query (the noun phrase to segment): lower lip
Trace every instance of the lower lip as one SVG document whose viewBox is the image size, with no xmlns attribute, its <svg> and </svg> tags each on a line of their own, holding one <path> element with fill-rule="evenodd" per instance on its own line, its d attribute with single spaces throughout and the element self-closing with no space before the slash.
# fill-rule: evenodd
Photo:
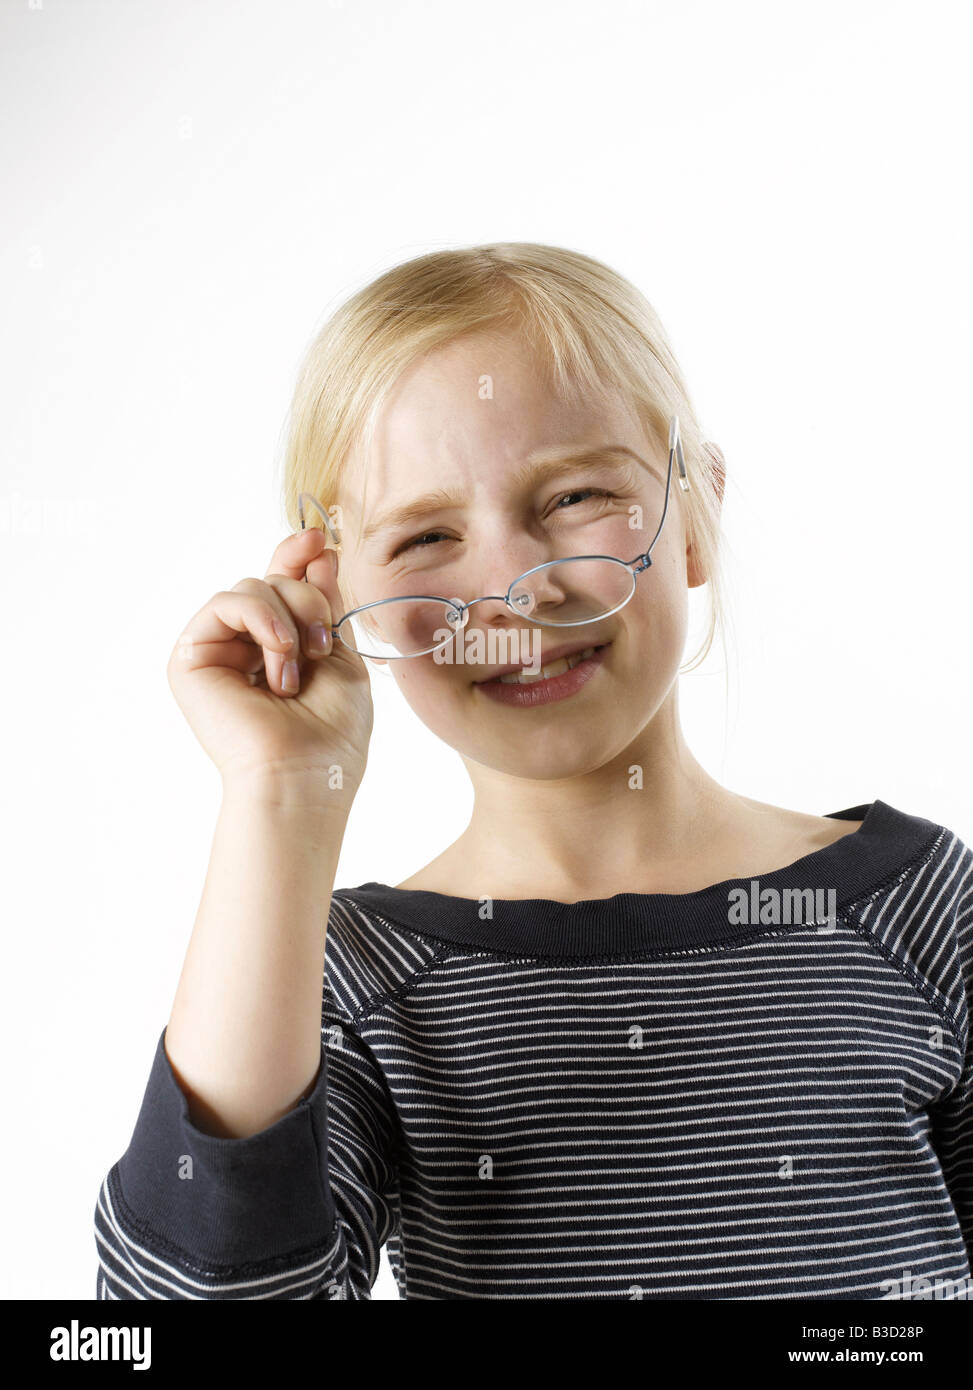
<svg viewBox="0 0 973 1390">
<path fill-rule="evenodd" d="M 562 700 L 576 693 L 584 687 L 601 665 L 608 645 L 595 650 L 594 654 L 560 675 L 526 684 L 502 682 L 498 679 L 477 684 L 476 688 L 490 699 L 503 704 L 525 707 L 541 705 Z"/>
</svg>

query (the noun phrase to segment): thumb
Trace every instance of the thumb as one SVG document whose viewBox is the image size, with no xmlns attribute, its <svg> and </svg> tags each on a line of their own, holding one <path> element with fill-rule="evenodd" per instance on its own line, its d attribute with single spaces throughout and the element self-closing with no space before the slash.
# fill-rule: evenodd
<svg viewBox="0 0 973 1390">
<path fill-rule="evenodd" d="M 306 580 L 321 592 L 328 601 L 333 625 L 344 613 L 343 601 L 339 591 L 337 577 L 339 558 L 338 554 L 333 548 L 327 548 L 308 564 L 305 576 Z"/>
<path fill-rule="evenodd" d="M 330 612 L 331 628 L 336 627 L 340 618 L 344 616 L 346 607 L 338 588 L 337 575 L 340 559 L 338 552 L 332 548 L 327 548 L 308 564 L 305 579 L 320 591 L 327 601 Z M 358 667 L 365 667 L 361 656 L 347 648 L 345 643 L 336 639 L 333 649 L 334 654 L 343 660 L 349 660 Z"/>
</svg>

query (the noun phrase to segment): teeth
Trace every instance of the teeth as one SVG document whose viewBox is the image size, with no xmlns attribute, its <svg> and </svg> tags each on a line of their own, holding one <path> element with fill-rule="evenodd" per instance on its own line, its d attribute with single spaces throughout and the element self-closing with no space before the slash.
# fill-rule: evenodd
<svg viewBox="0 0 973 1390">
<path fill-rule="evenodd" d="M 528 684 L 562 674 L 594 654 L 595 648 L 593 647 L 558 660 L 543 667 L 536 674 L 523 670 L 506 674 L 499 677 L 500 683 L 515 684 Z"/>
</svg>

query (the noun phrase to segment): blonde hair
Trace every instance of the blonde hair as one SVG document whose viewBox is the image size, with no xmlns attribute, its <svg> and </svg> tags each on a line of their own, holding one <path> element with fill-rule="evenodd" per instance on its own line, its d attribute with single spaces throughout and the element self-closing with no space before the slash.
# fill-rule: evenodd
<svg viewBox="0 0 973 1390">
<path fill-rule="evenodd" d="M 687 513 L 690 537 L 709 592 L 709 623 L 702 645 L 685 669 L 691 670 L 706 658 L 717 632 L 725 632 L 726 610 L 722 595 L 722 548 L 719 499 L 724 475 L 722 456 L 705 442 L 683 377 L 655 309 L 629 281 L 602 263 L 580 252 L 536 243 L 511 242 L 433 251 L 393 267 L 351 296 L 326 320 L 304 355 L 285 427 L 283 486 L 285 513 L 292 530 L 299 528 L 298 492 L 312 492 L 328 510 L 336 505 L 342 469 L 351 448 L 359 443 L 367 453 L 384 399 L 404 369 L 424 355 L 462 335 L 489 330 L 524 332 L 531 351 L 547 364 L 555 391 L 601 397 L 616 390 L 626 399 L 645 430 L 667 456 L 670 416 L 678 415 L 690 490 L 680 496 Z M 321 524 L 312 511 L 308 524 Z"/>
</svg>

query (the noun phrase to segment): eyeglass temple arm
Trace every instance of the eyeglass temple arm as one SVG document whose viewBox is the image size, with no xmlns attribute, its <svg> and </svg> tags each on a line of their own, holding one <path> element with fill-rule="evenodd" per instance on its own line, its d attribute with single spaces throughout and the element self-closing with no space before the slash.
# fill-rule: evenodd
<svg viewBox="0 0 973 1390">
<path fill-rule="evenodd" d="M 301 530 L 306 529 L 305 522 L 305 512 L 304 505 L 306 501 L 313 505 L 321 516 L 328 535 L 336 547 L 341 546 L 340 533 L 333 527 L 325 509 L 315 496 L 308 492 L 299 492 L 298 497 L 298 508 Z"/>
<path fill-rule="evenodd" d="M 669 455 L 664 506 L 657 530 L 645 552 L 637 558 L 642 561 L 642 570 L 651 566 L 651 552 L 661 532 L 667 513 L 670 494 L 673 459 L 677 461 L 679 485 L 684 493 L 690 491 L 690 485 L 688 480 L 677 415 L 670 418 L 669 441 Z"/>
</svg>

